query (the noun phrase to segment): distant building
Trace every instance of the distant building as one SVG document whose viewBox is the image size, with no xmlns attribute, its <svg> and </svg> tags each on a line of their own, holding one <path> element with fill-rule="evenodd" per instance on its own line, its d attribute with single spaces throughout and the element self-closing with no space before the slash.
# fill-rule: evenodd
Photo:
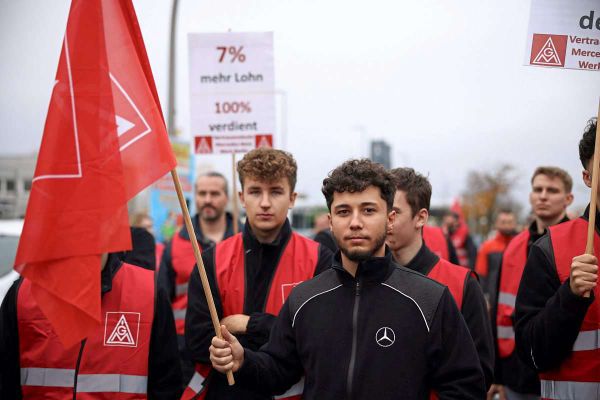
<svg viewBox="0 0 600 400">
<path fill-rule="evenodd" d="M 4 219 L 11 218 L 23 218 L 25 214 L 35 168 L 36 160 L 36 154 L 29 155 L 4 155 L 0 156 L 0 218 Z"/>
<path fill-rule="evenodd" d="M 382 140 L 375 140 L 371 141 L 370 150 L 370 159 L 375 162 L 382 164 L 386 169 L 391 169 L 391 146 L 386 142 Z"/>
</svg>

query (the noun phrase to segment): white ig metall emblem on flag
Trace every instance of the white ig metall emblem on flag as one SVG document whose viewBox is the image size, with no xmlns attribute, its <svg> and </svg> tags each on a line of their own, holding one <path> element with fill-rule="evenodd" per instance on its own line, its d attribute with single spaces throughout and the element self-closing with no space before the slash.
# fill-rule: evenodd
<svg viewBox="0 0 600 400">
<path fill-rule="evenodd" d="M 128 312 L 106 312 L 105 326 L 104 345 L 109 346 L 137 347 L 137 342 L 139 331 L 140 313 Z M 108 331 L 111 333 L 107 335 Z"/>
</svg>

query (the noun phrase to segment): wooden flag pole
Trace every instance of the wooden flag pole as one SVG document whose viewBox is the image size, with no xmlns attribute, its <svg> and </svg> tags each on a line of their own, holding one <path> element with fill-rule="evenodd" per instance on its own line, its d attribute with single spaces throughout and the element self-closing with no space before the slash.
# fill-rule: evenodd
<svg viewBox="0 0 600 400">
<path fill-rule="evenodd" d="M 589 217 L 587 241 L 586 246 L 586 254 L 594 254 L 594 241 L 595 225 L 597 202 L 597 196 L 599 177 L 600 151 L 600 138 L 598 126 L 598 120 L 600 120 L 600 103 L 599 101 L 598 114 L 598 118 L 596 122 L 596 127 L 595 144 L 593 160 L 592 177 L 591 199 L 590 202 Z M 584 294 L 584 297 L 590 297 L 591 293 L 589 291 Z"/>
<path fill-rule="evenodd" d="M 238 200 L 236 172 L 236 154 L 235 151 L 232 155 L 232 181 L 233 189 L 232 198 L 233 202 L 232 206 L 233 222 L 233 233 L 236 234 L 239 232 L 238 222 L 239 218 L 239 211 Z"/>
<path fill-rule="evenodd" d="M 222 337 L 220 323 L 212 295 L 202 259 L 200 253 L 200 249 L 197 242 L 196 237 L 187 205 L 183 193 L 178 175 L 175 169 L 171 170 L 171 174 L 176 190 L 183 216 L 183 219 L 192 245 L 197 266 L 208 305 L 212 322 L 215 330 L 216 336 L 222 340 Z M 232 371 L 227 371 L 227 380 L 230 385 L 234 385 L 235 382 Z"/>
</svg>

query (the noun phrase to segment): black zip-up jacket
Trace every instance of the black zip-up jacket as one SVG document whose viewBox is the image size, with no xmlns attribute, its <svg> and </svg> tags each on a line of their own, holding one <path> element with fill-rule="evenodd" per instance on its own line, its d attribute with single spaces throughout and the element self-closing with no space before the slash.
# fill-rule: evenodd
<svg viewBox="0 0 600 400">
<path fill-rule="evenodd" d="M 173 400 L 178 399 L 181 393 L 181 373 L 177 348 L 177 343 L 174 319 L 169 302 L 164 291 L 158 289 L 156 298 L 154 318 L 151 330 L 150 349 L 148 371 L 148 400 Z M 0 309 L 0 399 L 21 399 L 19 343 L 17 313 L 17 294 L 21 279 L 18 279 L 10 288 L 4 300 Z M 117 256 L 111 254 L 101 275 L 101 289 L 103 294 L 112 291 L 112 280 L 122 263 Z"/>
<path fill-rule="evenodd" d="M 284 249 L 291 237 L 292 231 L 288 220 L 275 241 L 267 244 L 260 243 L 253 234 L 248 223 L 244 226 L 243 237 L 246 288 L 243 313 L 250 316 L 247 327 L 247 333 L 237 337 L 244 346 L 256 350 L 267 341 L 276 316 L 264 312 L 271 282 Z M 185 330 L 186 342 L 194 361 L 210 365 L 209 352 L 210 343 L 215 334 L 198 271 L 195 267 L 190 279 L 188 293 L 188 305 Z M 238 385 L 229 386 L 224 376 L 217 373 L 211 373 L 205 382 L 210 385 L 205 399 L 237 399 L 266 399 L 271 398 Z M 223 309 L 215 278 L 215 253 L 213 247 L 202 253 L 202 256 L 219 318 L 223 319 Z M 315 276 L 331 266 L 333 255 L 328 248 L 320 244 Z"/>
<path fill-rule="evenodd" d="M 269 342 L 258 351 L 246 349 L 244 363 L 236 375 L 239 384 L 252 386 L 266 393 L 277 394 L 284 392 L 304 374 L 304 399 L 380 399 L 429 399 L 430 388 L 436 391 L 440 399 L 485 399 L 484 377 L 474 345 L 467 328 L 447 288 L 416 272 L 396 265 L 392 260 L 391 253 L 359 263 L 356 279 L 342 267 L 338 251 L 332 268 L 295 288 L 284 305 L 271 332 Z"/>
<path fill-rule="evenodd" d="M 539 371 L 543 371 L 558 367 L 571 352 L 583 320 L 589 307 L 595 299 L 593 290 L 590 298 L 579 297 L 570 290 L 570 279 L 560 282 L 555 263 L 553 250 L 550 236 L 546 234 L 531 247 L 516 299 L 515 326 L 516 348 L 521 359 L 529 365 Z M 595 230 L 599 231 L 600 216 L 597 212 Z M 589 205 L 582 217 L 588 221 L 589 211 Z"/>
<path fill-rule="evenodd" d="M 485 378 L 486 387 L 488 390 L 493 382 L 494 359 L 495 351 L 491 325 L 486 302 L 482 289 L 474 273 L 470 273 L 467 277 L 464 288 L 462 306 L 460 311 L 466 323 L 475 345 Z M 405 267 L 427 276 L 440 259 L 423 243 L 422 247 L 415 256 Z"/>
<path fill-rule="evenodd" d="M 506 386 L 519 393 L 525 394 L 540 395 L 540 381 L 536 370 L 529 364 L 524 362 L 519 356 L 517 350 L 508 357 L 504 358 L 497 357 L 495 368 L 495 382 Z M 531 248 L 536 241 L 546 234 L 547 230 L 539 234 L 536 221 L 533 221 L 528 228 L 529 232 L 529 238 L 527 246 L 527 254 L 529 254 Z M 494 341 L 497 351 L 497 330 L 496 321 L 494 320 L 493 329 Z M 497 311 L 497 299 L 491 313 L 496 319 Z M 496 294 L 499 294 L 500 279 L 497 279 L 497 285 Z M 565 216 L 559 223 L 569 221 L 568 217 Z M 500 269 L 499 276 L 502 273 Z"/>
</svg>

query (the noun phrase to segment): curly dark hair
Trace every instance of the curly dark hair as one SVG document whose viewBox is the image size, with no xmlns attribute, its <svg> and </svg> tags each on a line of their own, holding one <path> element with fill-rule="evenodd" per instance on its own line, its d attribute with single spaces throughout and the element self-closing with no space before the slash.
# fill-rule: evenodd
<svg viewBox="0 0 600 400">
<path fill-rule="evenodd" d="M 413 168 L 397 168 L 395 169 L 389 170 L 395 179 L 396 190 L 402 191 L 406 193 L 406 199 L 411 208 L 413 218 L 421 208 L 429 211 L 432 191 L 432 186 L 426 177 L 418 173 Z"/>
<path fill-rule="evenodd" d="M 264 182 L 271 183 L 279 180 L 282 178 L 287 178 L 290 185 L 291 192 L 294 192 L 297 176 L 297 165 L 295 160 L 290 153 L 276 149 L 261 147 L 253 150 L 247 153 L 237 164 L 237 171 L 239 175 L 239 180 L 243 189 L 244 184 L 244 178 L 249 177 Z"/>
<path fill-rule="evenodd" d="M 579 157 L 584 169 L 588 168 L 589 161 L 593 158 L 595 145 L 595 141 L 597 125 L 597 117 L 589 119 L 585 128 L 582 138 L 579 143 Z M 593 171 L 589 171 L 590 173 Z"/>
<path fill-rule="evenodd" d="M 325 197 L 328 209 L 331 211 L 331 206 L 335 192 L 339 193 L 348 192 L 353 193 L 358 192 L 362 192 L 370 186 L 374 186 L 380 189 L 381 197 L 386 203 L 388 211 L 392 210 L 395 192 L 395 188 L 393 176 L 380 164 L 367 159 L 351 159 L 342 164 L 329 173 L 328 177 L 323 180 L 322 192 Z"/>
</svg>

